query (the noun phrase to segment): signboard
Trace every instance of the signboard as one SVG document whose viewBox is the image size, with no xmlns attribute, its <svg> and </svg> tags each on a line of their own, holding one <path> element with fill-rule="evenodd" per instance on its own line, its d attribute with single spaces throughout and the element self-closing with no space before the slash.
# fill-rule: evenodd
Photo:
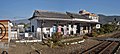
<svg viewBox="0 0 120 54">
<path fill-rule="evenodd" d="M 9 37 L 11 32 L 10 29 L 11 31 L 10 25 L 10 21 L 8 20 L 0 20 L 0 42 L 8 42 L 10 40 Z"/>
<path fill-rule="evenodd" d="M 3 51 L 3 53 L 1 50 L 2 54 L 8 54 L 7 51 L 7 50 L 9 47 L 10 38 L 11 34 L 11 29 L 12 23 L 11 25 L 9 20 L 0 20 L 0 49 L 4 50 Z"/>
<path fill-rule="evenodd" d="M 100 24 L 96 24 L 96 28 L 99 29 L 100 28 Z"/>
<path fill-rule="evenodd" d="M 6 35 L 6 29 L 7 29 L 3 23 L 0 23 L 0 39 L 3 39 Z"/>
<path fill-rule="evenodd" d="M 25 33 L 25 37 L 28 37 L 30 35 L 27 33 Z"/>
</svg>

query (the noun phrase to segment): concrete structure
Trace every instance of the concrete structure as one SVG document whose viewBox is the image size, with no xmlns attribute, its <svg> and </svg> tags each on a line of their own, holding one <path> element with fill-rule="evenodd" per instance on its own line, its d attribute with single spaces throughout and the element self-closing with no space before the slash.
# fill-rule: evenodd
<svg viewBox="0 0 120 54">
<path fill-rule="evenodd" d="M 16 31 L 11 31 L 11 39 L 14 40 L 18 39 L 18 32 Z"/>
<path fill-rule="evenodd" d="M 18 24 L 17 26 L 17 30 L 19 30 L 19 32 L 25 32 L 24 24 Z"/>
<path fill-rule="evenodd" d="M 98 19 L 99 17 L 95 14 L 87 12 L 88 13 L 83 13 L 86 11 L 84 10 L 83 10 L 78 13 L 74 13 L 68 12 L 64 13 L 54 12 L 39 10 L 35 10 L 32 17 L 29 19 L 31 24 L 31 31 L 35 34 L 33 35 L 39 39 L 45 38 L 47 37 L 51 37 L 53 33 L 58 32 L 59 32 L 65 36 L 70 35 L 79 34 L 77 35 L 82 35 L 87 33 L 91 33 L 91 30 L 95 27 L 98 22 L 99 24 Z"/>
</svg>

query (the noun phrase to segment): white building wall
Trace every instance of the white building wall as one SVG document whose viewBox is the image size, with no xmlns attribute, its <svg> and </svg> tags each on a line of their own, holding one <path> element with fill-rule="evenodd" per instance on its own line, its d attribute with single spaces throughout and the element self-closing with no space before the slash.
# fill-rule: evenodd
<svg viewBox="0 0 120 54">
<path fill-rule="evenodd" d="M 36 37 L 41 39 L 41 33 L 40 32 L 37 32 L 37 28 L 41 28 L 41 21 L 43 23 L 43 27 L 46 28 L 47 30 L 50 30 L 50 28 L 52 28 L 53 25 L 58 23 L 58 24 L 61 24 L 64 25 L 70 23 L 71 21 L 64 21 L 64 20 L 50 20 L 50 19 L 45 19 L 44 17 L 43 19 L 35 18 L 31 20 L 31 30 L 32 30 L 32 24 L 34 26 L 34 34 L 37 34 Z M 86 23 L 86 22 L 97 22 L 98 20 L 97 19 L 88 20 L 88 19 L 78 19 L 78 18 L 73 19 L 74 22 L 71 25 L 74 25 L 75 23 L 81 23 L 82 22 L 81 26 L 80 26 L 80 35 L 82 35 L 85 34 L 89 32 L 89 33 L 91 32 L 91 26 L 90 27 L 89 26 L 87 26 L 88 25 L 88 23 Z M 85 30 L 83 30 L 83 26 L 85 26 L 86 28 Z M 50 33 L 50 35 L 52 34 Z M 90 29 L 88 30 L 88 29 Z M 76 32 L 75 33 L 76 34 Z M 83 21 L 83 22 L 82 21 Z M 85 23 L 84 22 L 85 22 Z M 86 25 L 85 25 L 86 24 Z M 69 33 L 70 33 L 70 32 Z"/>
<path fill-rule="evenodd" d="M 11 26 L 9 21 L 8 23 L 8 42 L 10 42 L 11 36 Z"/>
<path fill-rule="evenodd" d="M 98 22 L 99 21 L 99 17 L 97 16 L 89 16 L 89 18 L 93 20 L 90 21 L 94 22 Z"/>
<path fill-rule="evenodd" d="M 17 32 L 18 31 L 11 31 L 11 39 L 13 40 L 14 39 L 18 39 Z"/>
</svg>

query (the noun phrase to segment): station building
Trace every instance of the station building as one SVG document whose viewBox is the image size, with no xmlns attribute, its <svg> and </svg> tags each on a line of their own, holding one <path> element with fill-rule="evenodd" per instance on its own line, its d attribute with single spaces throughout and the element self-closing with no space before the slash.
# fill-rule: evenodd
<svg viewBox="0 0 120 54">
<path fill-rule="evenodd" d="M 79 13 L 74 13 L 68 12 L 64 13 L 56 12 L 41 10 L 35 10 L 32 17 L 30 18 L 29 18 L 31 26 L 31 32 L 33 32 L 35 37 L 37 37 L 39 39 L 50 37 L 54 34 L 52 33 L 59 32 L 62 34 L 63 34 L 63 36 L 73 35 L 77 34 L 78 35 L 83 35 L 87 33 L 91 33 L 92 29 L 93 29 L 97 26 L 95 25 L 100 23 L 98 22 L 99 16 L 96 15 L 96 14 L 88 12 L 85 10 L 79 11 Z"/>
</svg>

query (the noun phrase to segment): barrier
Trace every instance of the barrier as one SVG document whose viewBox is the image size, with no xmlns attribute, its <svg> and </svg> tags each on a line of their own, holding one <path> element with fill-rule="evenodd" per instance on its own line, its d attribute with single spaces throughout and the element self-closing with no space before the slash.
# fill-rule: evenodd
<svg viewBox="0 0 120 54">
<path fill-rule="evenodd" d="M 19 40 L 21 41 L 16 41 L 17 43 L 20 42 L 22 43 L 27 42 L 41 42 L 43 40 Z"/>
</svg>

